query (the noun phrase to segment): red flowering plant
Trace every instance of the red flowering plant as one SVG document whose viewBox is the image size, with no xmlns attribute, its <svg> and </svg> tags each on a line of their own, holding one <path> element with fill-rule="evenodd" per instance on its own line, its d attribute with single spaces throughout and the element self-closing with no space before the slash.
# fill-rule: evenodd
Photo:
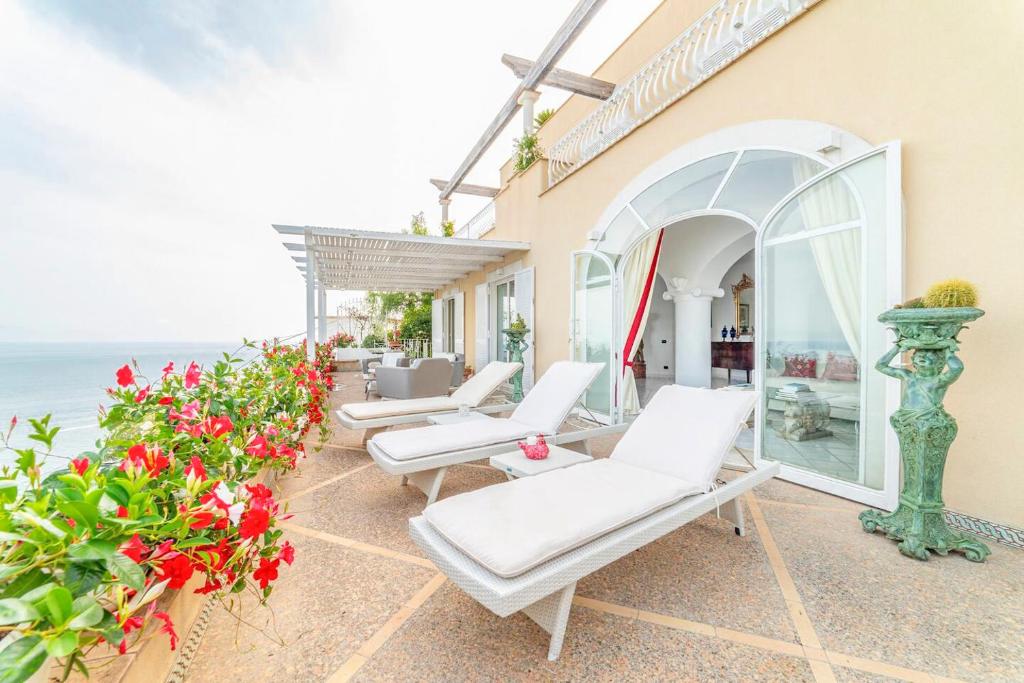
<svg viewBox="0 0 1024 683">
<path fill-rule="evenodd" d="M 167 634 L 173 650 L 177 636 L 168 614 L 157 610 L 157 598 L 167 590 L 184 589 L 223 596 L 248 590 L 265 602 L 281 567 L 294 561 L 294 550 L 276 525 L 282 511 L 269 488 L 257 480 L 262 471 L 292 469 L 304 451 L 303 440 L 314 425 L 327 437 L 324 415 L 331 378 L 305 359 L 302 347 L 266 346 L 259 358 L 246 364 L 229 355 L 205 371 L 193 362 L 179 372 L 169 363 L 159 379 L 144 379 L 136 366 L 126 365 L 115 372 L 116 386 L 108 390 L 113 405 L 101 413 L 101 425 L 108 431 L 98 450 L 69 460 L 67 467 L 43 478 L 41 467 L 50 456 L 58 428 L 50 426 L 50 417 L 31 421 L 31 438 L 42 447 L 18 449 L 9 446 L 16 419 L 2 437 L 3 448 L 16 454 L 15 464 L 0 469 L 0 637 L 0 681 L 24 681 L 50 658 L 62 659 L 65 679 L 75 670 L 88 674 L 86 656 L 104 641 L 123 653 L 156 633 Z"/>
</svg>

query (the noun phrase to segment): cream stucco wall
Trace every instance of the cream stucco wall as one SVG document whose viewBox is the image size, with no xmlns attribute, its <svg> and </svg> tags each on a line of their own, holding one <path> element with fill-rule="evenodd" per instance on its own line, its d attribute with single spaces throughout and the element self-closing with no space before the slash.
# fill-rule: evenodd
<svg viewBox="0 0 1024 683">
<path fill-rule="evenodd" d="M 966 372 L 945 401 L 961 428 L 947 467 L 946 500 L 951 509 L 1019 527 L 1024 526 L 1024 444 L 1016 369 L 1008 362 L 1010 345 L 1024 337 L 1024 228 L 1019 207 L 1024 190 L 1024 126 L 1024 93 L 1018 70 L 1024 62 L 1024 3 L 995 0 L 967 3 L 952 0 L 823 0 L 810 11 L 553 188 L 545 191 L 546 167 L 541 163 L 507 181 L 497 199 L 498 227 L 485 238 L 530 241 L 533 249 L 521 256 L 524 265 L 536 267 L 537 373 L 569 353 L 569 252 L 584 247 L 587 232 L 623 186 L 655 160 L 685 143 L 723 128 L 757 120 L 782 119 L 814 120 L 837 126 L 875 144 L 897 139 L 902 140 L 906 243 L 905 278 L 907 295 L 919 294 L 934 280 L 961 276 L 978 284 L 987 314 L 962 336 Z M 667 0 L 595 74 L 613 81 L 627 76 L 707 8 L 708 0 Z M 596 105 L 591 101 L 574 96 L 541 131 L 547 146 Z M 473 363 L 473 287 L 486 276 L 477 274 L 458 284 L 466 291 L 467 354 Z"/>
</svg>

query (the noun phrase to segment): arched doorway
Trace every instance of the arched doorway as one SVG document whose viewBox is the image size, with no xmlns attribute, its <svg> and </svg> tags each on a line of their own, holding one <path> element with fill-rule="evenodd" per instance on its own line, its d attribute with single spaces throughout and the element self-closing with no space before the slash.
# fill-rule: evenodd
<svg viewBox="0 0 1024 683">
<path fill-rule="evenodd" d="M 629 369 L 648 317 L 655 272 L 665 275 L 659 263 L 688 224 L 706 237 L 716 222 L 724 232 L 741 225 L 752 234 L 757 288 L 753 316 L 754 388 L 764 395 L 755 419 L 754 451 L 757 459 L 781 461 L 784 478 L 884 508 L 895 507 L 898 451 L 885 417 L 898 400 L 898 388 L 867 370 L 886 345 L 886 333 L 874 317 L 902 297 L 899 147 L 895 142 L 845 160 L 810 150 L 766 144 L 726 149 L 730 139 L 751 138 L 731 130 L 716 134 L 718 149 L 703 140 L 690 145 L 705 152 L 698 157 L 675 154 L 681 165 L 673 169 L 658 161 L 651 178 L 630 183 L 618 209 L 591 233 L 589 248 L 573 254 L 575 301 L 584 290 L 591 300 L 587 313 L 574 304 L 573 357 L 593 359 L 608 354 L 604 393 L 588 396 L 588 408 L 612 421 L 628 419 L 633 381 Z M 710 300 L 724 294 L 714 277 L 743 248 L 729 233 L 719 239 L 694 241 L 691 248 L 708 251 L 699 258 L 683 258 L 669 277 L 679 297 L 689 297 L 688 334 L 710 350 L 711 340 Z M 581 356 L 591 332 L 603 340 Z M 580 266 L 589 273 L 589 289 L 580 290 Z M 676 382 L 706 386 L 711 383 L 689 380 L 677 373 Z M 677 357 L 681 339 L 675 335 Z"/>
</svg>

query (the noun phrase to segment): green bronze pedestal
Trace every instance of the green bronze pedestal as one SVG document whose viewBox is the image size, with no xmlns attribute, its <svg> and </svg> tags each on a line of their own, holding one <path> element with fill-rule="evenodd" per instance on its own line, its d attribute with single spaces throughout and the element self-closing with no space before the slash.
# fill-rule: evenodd
<svg viewBox="0 0 1024 683">
<path fill-rule="evenodd" d="M 958 344 L 957 336 L 967 323 L 985 314 L 978 308 L 909 308 L 889 310 L 878 317 L 881 322 L 890 324 L 897 334 L 896 344 L 876 363 L 876 369 L 903 382 L 903 394 L 900 408 L 891 416 L 890 421 L 899 438 L 903 473 L 903 485 L 897 509 L 890 514 L 871 509 L 861 512 L 859 517 L 865 532 L 884 531 L 889 538 L 901 541 L 897 547 L 903 555 L 927 561 L 930 550 L 945 556 L 950 551 L 960 551 L 971 561 L 982 562 L 991 553 L 987 546 L 974 538 L 949 528 L 946 524 L 943 511 L 942 486 L 944 468 L 949 448 L 957 433 L 956 421 L 942 406 L 947 388 L 962 374 L 963 364 L 957 356 Z M 893 367 L 889 363 L 902 352 L 911 352 L 912 369 Z"/>
<path fill-rule="evenodd" d="M 531 330 L 524 328 L 506 328 L 502 330 L 505 336 L 505 347 L 509 354 L 510 362 L 523 363 L 523 352 L 529 348 L 529 344 L 525 341 L 525 337 Z M 523 370 L 519 369 L 512 377 L 513 389 L 512 401 L 517 403 L 523 400 L 522 382 Z"/>
</svg>

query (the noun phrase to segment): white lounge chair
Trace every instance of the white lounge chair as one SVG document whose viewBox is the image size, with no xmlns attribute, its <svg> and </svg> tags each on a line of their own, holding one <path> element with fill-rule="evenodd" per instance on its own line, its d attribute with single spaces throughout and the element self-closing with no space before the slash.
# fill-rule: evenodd
<svg viewBox="0 0 1024 683">
<path fill-rule="evenodd" d="M 522 363 L 491 362 L 483 368 L 450 395 L 412 399 L 349 403 L 342 405 L 336 414 L 341 424 L 348 429 L 382 430 L 392 426 L 426 421 L 429 415 L 456 412 L 462 404 L 482 413 L 494 413 L 507 412 L 515 409 L 516 403 L 506 403 L 484 406 L 480 404 L 510 378 L 522 367 Z M 366 437 L 373 437 L 371 432 Z"/>
<path fill-rule="evenodd" d="M 560 361 L 552 365 L 507 419 L 486 417 L 460 423 L 436 425 L 377 434 L 367 444 L 367 450 L 380 468 L 388 474 L 401 475 L 403 484 L 411 483 L 426 494 L 428 504 L 435 501 L 448 466 L 483 459 L 515 448 L 515 443 L 532 435 L 543 434 L 548 443 L 561 444 L 585 441 L 615 430 L 617 426 L 578 430 L 561 434 L 557 433 L 559 427 L 603 368 L 603 364 Z"/>
<path fill-rule="evenodd" d="M 754 469 L 715 489 L 715 478 L 726 454 L 758 398 L 757 392 L 720 392 L 671 385 L 661 388 L 619 441 L 610 458 L 593 461 L 460 494 L 428 506 L 422 515 L 410 520 L 410 535 L 439 569 L 466 592 L 500 617 L 522 611 L 551 634 L 548 658 L 554 660 L 559 656 L 577 581 L 719 506 L 741 536 L 744 532 L 742 511 L 738 496 L 778 473 L 778 463 Z"/>
</svg>

